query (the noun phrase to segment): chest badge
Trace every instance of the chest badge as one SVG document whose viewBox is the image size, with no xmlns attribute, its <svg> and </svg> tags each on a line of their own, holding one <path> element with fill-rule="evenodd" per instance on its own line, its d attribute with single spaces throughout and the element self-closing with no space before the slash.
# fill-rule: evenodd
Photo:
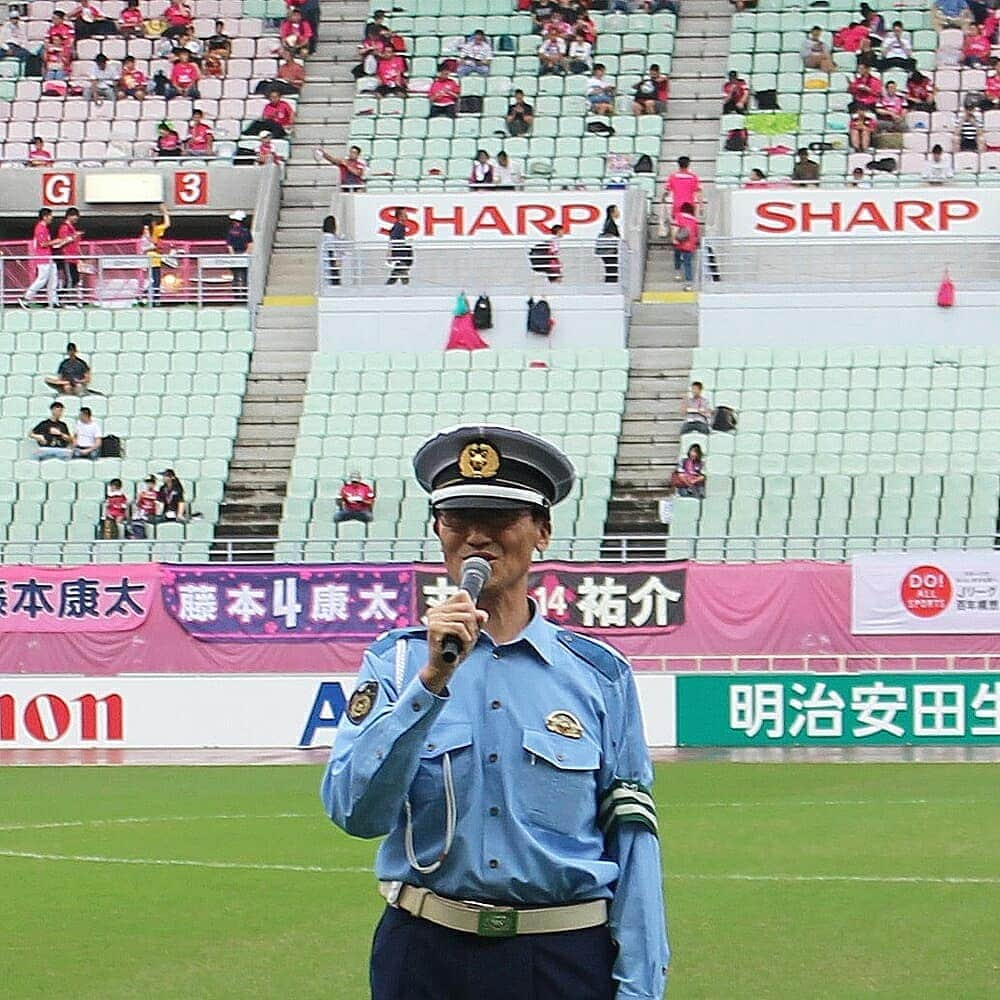
<svg viewBox="0 0 1000 1000">
<path fill-rule="evenodd" d="M 579 720 L 570 712 L 563 710 L 558 710 L 549 714 L 545 720 L 546 729 L 561 736 L 572 739 L 581 739 L 583 732 L 583 728 Z"/>
<path fill-rule="evenodd" d="M 352 724 L 359 725 L 370 714 L 376 702 L 378 694 L 378 682 L 370 680 L 361 684 L 350 697 L 346 710 L 347 717 Z"/>
</svg>

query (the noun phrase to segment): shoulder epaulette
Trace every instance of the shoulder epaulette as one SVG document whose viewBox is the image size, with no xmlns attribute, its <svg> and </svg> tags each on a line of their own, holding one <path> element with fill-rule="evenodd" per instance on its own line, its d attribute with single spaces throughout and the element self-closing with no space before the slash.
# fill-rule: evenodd
<svg viewBox="0 0 1000 1000">
<path fill-rule="evenodd" d="M 370 645 L 367 649 L 375 656 L 380 656 L 392 649 L 399 638 L 408 638 L 426 635 L 426 628 L 422 626 L 414 626 L 390 630 L 379 635 Z"/>
<path fill-rule="evenodd" d="M 628 667 L 626 661 L 617 653 L 609 647 L 600 642 L 570 631 L 559 631 L 555 637 L 564 646 L 593 667 L 609 680 L 616 682 Z"/>
</svg>

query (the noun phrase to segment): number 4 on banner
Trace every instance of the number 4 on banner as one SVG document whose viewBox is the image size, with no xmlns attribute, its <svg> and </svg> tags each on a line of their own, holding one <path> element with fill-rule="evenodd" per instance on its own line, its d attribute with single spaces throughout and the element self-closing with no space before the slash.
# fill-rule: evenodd
<svg viewBox="0 0 1000 1000">
<path fill-rule="evenodd" d="M 191 206 L 208 204 L 208 174 L 204 171 L 179 171 L 174 174 L 174 202 L 178 205 Z"/>
<path fill-rule="evenodd" d="M 284 617 L 284 624 L 287 629 L 294 629 L 297 625 L 298 617 L 302 610 L 302 604 L 298 601 L 297 594 L 298 578 L 293 575 L 273 580 L 272 614 L 276 618 Z"/>
</svg>

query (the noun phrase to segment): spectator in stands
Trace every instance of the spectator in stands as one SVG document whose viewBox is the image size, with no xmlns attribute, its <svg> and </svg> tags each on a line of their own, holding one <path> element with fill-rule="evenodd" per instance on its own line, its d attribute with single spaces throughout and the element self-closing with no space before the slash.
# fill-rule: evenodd
<svg viewBox="0 0 1000 1000">
<path fill-rule="evenodd" d="M 157 159 L 170 158 L 179 158 L 182 154 L 182 142 L 179 134 L 171 122 L 164 120 L 157 125 L 157 137 L 154 152 Z"/>
<path fill-rule="evenodd" d="M 972 25 L 965 37 L 962 52 L 962 64 L 971 68 L 985 67 L 989 65 L 991 49 L 990 39 L 982 33 L 978 25 Z"/>
<path fill-rule="evenodd" d="M 935 144 L 925 162 L 922 174 L 923 180 L 929 185 L 938 186 L 953 178 L 954 174 L 951 154 L 946 154 L 940 144 Z"/>
<path fill-rule="evenodd" d="M 299 8 L 302 14 L 303 19 L 311 29 L 312 33 L 310 39 L 308 47 L 308 53 L 313 55 L 319 40 L 320 8 L 320 4 L 319 0 L 303 0 Z"/>
<path fill-rule="evenodd" d="M 274 147 L 270 131 L 264 130 L 258 133 L 259 141 L 254 161 L 257 166 L 278 165 L 284 163 L 284 158 L 278 154 Z"/>
<path fill-rule="evenodd" d="M 803 147 L 796 152 L 798 158 L 793 168 L 791 179 L 802 186 L 818 186 L 819 178 L 819 167 L 817 163 L 809 158 L 809 148 Z"/>
<path fill-rule="evenodd" d="M 522 178 L 517 167 L 511 164 L 506 151 L 502 150 L 498 153 L 494 171 L 495 190 L 516 190 L 522 185 Z"/>
<path fill-rule="evenodd" d="M 1000 59 L 993 57 L 990 61 L 990 69 L 986 76 L 984 88 L 984 94 L 980 104 L 981 110 L 986 111 L 1000 109 Z"/>
<path fill-rule="evenodd" d="M 871 70 L 877 68 L 879 61 L 879 51 L 873 47 L 871 39 L 867 36 L 862 38 L 858 49 L 856 53 L 856 67 L 859 71 L 862 66 L 868 67 Z"/>
<path fill-rule="evenodd" d="M 683 269 L 684 291 L 691 291 L 693 286 L 693 266 L 694 258 L 699 242 L 699 226 L 695 213 L 695 207 L 691 202 L 684 202 L 673 216 L 671 238 L 673 249 L 675 274 L 674 280 L 680 282 Z"/>
<path fill-rule="evenodd" d="M 269 137 L 286 138 L 294 120 L 294 113 L 291 106 L 284 100 L 278 91 L 272 89 L 268 95 L 268 103 L 264 106 L 260 118 L 254 121 L 244 129 L 243 135 L 261 135 L 266 131 Z"/>
<path fill-rule="evenodd" d="M 166 98 L 184 97 L 197 100 L 200 96 L 198 85 L 201 75 L 197 64 L 192 61 L 190 52 L 186 49 L 178 49 L 176 60 L 171 67 L 169 84 L 166 89 Z"/>
<path fill-rule="evenodd" d="M 745 10 L 754 10 L 757 6 L 758 0 L 728 0 L 734 7 L 736 11 L 741 12 Z"/>
<path fill-rule="evenodd" d="M 909 108 L 912 111 L 935 112 L 936 108 L 935 94 L 936 90 L 929 78 L 915 68 L 910 74 L 907 80 L 906 94 Z"/>
<path fill-rule="evenodd" d="M 288 50 L 283 50 L 281 54 L 281 60 L 278 66 L 276 78 L 265 80 L 258 83 L 254 92 L 260 94 L 266 94 L 273 90 L 277 90 L 282 96 L 294 96 L 300 93 L 305 81 L 305 72 L 303 62 L 297 59 Z"/>
<path fill-rule="evenodd" d="M 578 15 L 575 24 L 575 31 L 583 36 L 592 46 L 596 44 L 597 38 L 597 27 L 587 8 L 581 5 L 578 9 Z"/>
<path fill-rule="evenodd" d="M 346 521 L 355 520 L 369 524 L 373 519 L 373 507 L 377 496 L 376 490 L 362 479 L 360 472 L 354 470 L 342 486 L 336 501 L 337 509 L 334 513 L 334 522 L 339 524 Z"/>
<path fill-rule="evenodd" d="M 26 29 L 22 23 L 19 11 L 12 8 L 9 13 L 8 19 L 0 29 L 0 59 L 7 58 L 16 59 L 21 63 L 24 75 L 35 77 L 41 75 L 41 65 L 37 45 L 29 40 Z"/>
<path fill-rule="evenodd" d="M 852 149 L 857 152 L 866 152 L 872 147 L 872 136 L 878 131 L 878 120 L 875 113 L 869 110 L 859 107 L 852 113 L 849 123 L 849 139 Z"/>
<path fill-rule="evenodd" d="M 850 178 L 847 185 L 852 188 L 872 188 L 872 183 L 866 176 L 865 172 L 862 167 L 858 166 L 853 168 Z"/>
<path fill-rule="evenodd" d="M 881 56 L 877 65 L 879 69 L 883 71 L 889 68 L 902 68 L 912 73 L 916 68 L 916 61 L 913 56 L 912 43 L 910 36 L 903 29 L 902 21 L 897 20 L 893 22 L 892 31 L 883 38 L 881 49 Z"/>
<path fill-rule="evenodd" d="M 290 52 L 295 58 L 304 58 L 308 53 L 309 44 L 312 38 L 312 30 L 309 24 L 303 20 L 301 12 L 297 9 L 293 8 L 281 26 L 279 32 L 283 50 Z"/>
<path fill-rule="evenodd" d="M 81 275 L 80 269 L 81 240 L 84 235 L 83 231 L 77 228 L 80 217 L 79 210 L 71 206 L 66 212 L 58 228 L 54 246 L 58 248 L 57 258 L 62 274 L 62 283 L 61 296 L 65 305 L 75 308 L 82 306 L 80 290 Z"/>
<path fill-rule="evenodd" d="M 804 40 L 801 47 L 801 53 L 804 67 L 808 69 L 815 69 L 827 73 L 835 72 L 835 66 L 830 48 L 827 44 L 822 41 L 822 28 L 818 26 L 813 26 Z"/>
<path fill-rule="evenodd" d="M 406 60 L 401 54 L 391 47 L 386 47 L 379 52 L 377 58 L 376 76 L 379 82 L 374 91 L 381 97 L 392 96 L 406 97 L 407 89 L 407 65 Z"/>
<path fill-rule="evenodd" d="M 225 32 L 225 25 L 223 20 L 216 20 L 214 24 L 214 33 L 206 41 L 206 54 L 227 61 L 231 56 L 232 40 Z"/>
<path fill-rule="evenodd" d="M 141 101 L 145 98 L 148 87 L 148 82 L 144 73 L 136 68 L 135 57 L 127 56 L 123 61 L 120 75 L 117 85 L 118 97 L 131 97 Z"/>
<path fill-rule="evenodd" d="M 183 485 L 171 468 L 161 471 L 162 483 L 158 495 L 158 501 L 164 520 L 175 520 L 182 521 L 187 520 L 187 506 Z"/>
<path fill-rule="evenodd" d="M 385 10 L 377 9 L 372 13 L 370 21 L 366 23 L 362 39 L 373 38 L 380 34 L 383 28 L 387 29 L 386 14 Z"/>
<path fill-rule="evenodd" d="M 886 32 L 885 21 L 881 14 L 875 11 L 866 3 L 860 3 L 860 10 L 861 23 L 867 28 L 869 37 L 872 41 L 873 45 L 877 47 L 881 45 L 882 39 Z"/>
<path fill-rule="evenodd" d="M 171 220 L 165 204 L 160 207 L 160 217 L 148 213 L 141 218 L 141 231 L 137 243 L 137 252 L 146 256 L 148 263 L 149 285 L 143 292 L 143 296 L 148 293 L 150 305 L 159 305 L 161 290 L 163 239 L 171 224 Z"/>
<path fill-rule="evenodd" d="M 46 42 L 60 45 L 67 44 L 72 46 L 75 40 L 75 34 L 74 27 L 66 19 L 65 12 L 57 9 L 53 11 L 51 22 L 45 37 Z"/>
<path fill-rule="evenodd" d="M 390 269 L 390 273 L 386 285 L 393 285 L 398 281 L 407 286 L 410 281 L 410 273 L 413 263 L 413 251 L 412 246 L 407 240 L 407 225 L 409 221 L 406 208 L 397 207 L 394 214 L 394 222 L 388 237 L 389 241 L 387 259 Z"/>
<path fill-rule="evenodd" d="M 438 67 L 438 71 L 428 90 L 429 110 L 429 118 L 442 117 L 440 116 L 455 118 L 457 114 L 460 89 L 458 82 L 451 76 L 446 65 L 443 63 Z"/>
<path fill-rule="evenodd" d="M 487 151 L 480 149 L 477 153 L 472 165 L 469 181 L 470 188 L 475 189 L 485 187 L 494 187 L 494 171 L 492 162 Z"/>
<path fill-rule="evenodd" d="M 29 249 L 36 271 L 35 279 L 27 288 L 19 303 L 22 308 L 29 309 L 35 296 L 42 288 L 46 288 L 48 305 L 53 308 L 57 308 L 58 273 L 53 258 L 53 250 L 58 248 L 52 237 L 49 227 L 52 220 L 52 210 L 47 208 L 43 208 L 38 211 L 38 215 Z"/>
<path fill-rule="evenodd" d="M 242 256 L 252 254 L 253 250 L 253 239 L 251 229 L 247 221 L 247 213 L 241 210 L 237 210 L 229 214 L 230 225 L 227 231 L 226 238 L 227 250 L 230 255 Z M 245 264 L 239 265 L 234 264 L 231 269 L 233 278 L 232 285 L 235 301 L 245 301 L 247 297 L 248 279 L 248 269 Z"/>
<path fill-rule="evenodd" d="M 337 232 L 337 224 L 334 215 L 328 215 L 323 219 L 321 241 L 320 245 L 321 263 L 325 284 L 329 286 L 340 286 L 344 246 L 346 242 Z"/>
<path fill-rule="evenodd" d="M 117 74 L 115 70 L 109 66 L 108 59 L 103 53 L 99 53 L 95 58 L 90 77 L 90 84 L 87 95 L 88 99 L 99 105 L 106 99 L 114 99 Z"/>
<path fill-rule="evenodd" d="M 606 210 L 604 222 L 596 243 L 595 249 L 604 266 L 604 283 L 617 283 L 619 275 L 620 232 L 617 222 L 620 213 L 617 205 L 609 205 Z"/>
<path fill-rule="evenodd" d="M 592 76 L 588 78 L 584 95 L 589 103 L 590 114 L 609 116 L 613 114 L 615 94 L 615 89 L 611 82 L 605 78 L 605 66 L 601 63 L 596 63 L 593 68 Z"/>
<path fill-rule="evenodd" d="M 706 434 L 710 433 L 713 410 L 707 398 L 703 393 L 703 382 L 695 380 L 691 384 L 690 392 L 681 404 L 681 414 L 683 421 L 680 430 L 681 435 L 691 432 L 696 432 Z"/>
<path fill-rule="evenodd" d="M 113 35 L 117 34 L 115 22 L 104 14 L 93 0 L 81 0 L 78 6 L 69 14 L 77 40 L 100 36 Z"/>
<path fill-rule="evenodd" d="M 724 100 L 722 114 L 743 114 L 747 113 L 750 94 L 749 85 L 739 75 L 737 71 L 731 70 L 728 74 L 728 78 L 723 87 L 723 96 Z"/>
<path fill-rule="evenodd" d="M 340 187 L 342 191 L 356 192 L 365 190 L 365 179 L 368 167 L 366 162 L 361 156 L 361 148 L 355 145 L 350 147 L 346 158 L 335 157 L 321 148 L 317 148 L 313 151 L 318 160 L 323 160 L 338 167 L 340 175 Z"/>
<path fill-rule="evenodd" d="M 85 406 L 80 408 L 79 415 L 73 439 L 73 446 L 72 457 L 95 459 L 100 457 L 103 434 L 101 424 L 93 418 L 92 410 Z"/>
<path fill-rule="evenodd" d="M 472 37 L 459 48 L 457 74 L 460 78 L 472 74 L 488 77 L 493 56 L 492 46 L 486 38 L 484 30 L 475 30 Z"/>
<path fill-rule="evenodd" d="M 686 456 L 680 461 L 671 483 L 676 487 L 679 496 L 700 499 L 705 499 L 705 482 L 703 453 L 699 444 L 692 444 L 689 448 Z"/>
<path fill-rule="evenodd" d="M 162 16 L 167 23 L 167 27 L 162 34 L 164 38 L 172 39 L 181 35 L 185 29 L 192 26 L 194 19 L 190 8 L 185 0 L 170 0 L 170 1 Z"/>
<path fill-rule="evenodd" d="M 649 69 L 648 74 L 639 81 L 635 88 L 633 98 L 633 111 L 636 115 L 655 114 L 665 114 L 667 103 L 669 99 L 669 78 L 661 72 L 658 64 L 652 64 Z"/>
<path fill-rule="evenodd" d="M 72 454 L 73 439 L 63 418 L 64 408 L 62 403 L 55 401 L 50 406 L 50 416 L 36 425 L 27 436 L 38 445 L 32 457 L 40 461 L 50 458 L 69 459 Z"/>
<path fill-rule="evenodd" d="M 699 210 L 701 203 L 701 182 L 697 174 L 690 170 L 690 157 L 681 155 L 677 162 L 679 168 L 668 176 L 664 185 L 659 224 L 660 236 L 667 236 L 665 210 L 669 204 L 671 219 L 675 218 L 682 206 L 689 203 Z"/>
<path fill-rule="evenodd" d="M 209 157 L 213 155 L 214 147 L 214 135 L 211 129 L 204 121 L 204 112 L 196 107 L 192 112 L 191 119 L 189 123 L 187 137 L 184 144 L 185 153 L 190 156 L 198 156 Z"/>
<path fill-rule="evenodd" d="M 531 5 L 531 10 L 533 18 L 533 33 L 539 34 L 543 34 L 550 19 L 554 14 L 558 5 L 550 0 L 532 0 Z"/>
<path fill-rule="evenodd" d="M 982 112 L 976 107 L 966 107 L 955 113 L 954 132 L 960 152 L 982 152 L 984 148 L 983 121 Z"/>
<path fill-rule="evenodd" d="M 833 48 L 855 53 L 860 50 L 862 41 L 870 37 L 866 26 L 856 21 L 852 21 L 847 26 L 836 31 L 833 36 Z"/>
<path fill-rule="evenodd" d="M 963 33 L 967 32 L 975 20 L 967 0 L 933 0 L 931 7 L 931 18 L 934 29 L 940 32 L 946 28 L 952 27 L 961 29 Z"/>
<path fill-rule="evenodd" d="M 48 87 L 43 85 L 42 96 L 65 96 L 66 90 L 65 82 L 69 77 L 69 73 L 72 62 L 72 43 L 54 39 L 45 43 L 43 51 L 44 81 L 59 81 L 64 84 L 60 87 Z"/>
<path fill-rule="evenodd" d="M 572 74 L 581 74 L 593 71 L 593 46 L 585 37 L 582 31 L 578 29 L 568 47 L 567 58 L 568 71 Z"/>
<path fill-rule="evenodd" d="M 743 186 L 747 188 L 751 188 L 768 187 L 767 177 L 763 171 L 758 168 L 753 168 L 750 172 L 749 179 Z"/>
<path fill-rule="evenodd" d="M 155 475 L 151 474 L 145 477 L 143 487 L 137 494 L 132 515 L 133 520 L 152 523 L 159 519 L 160 509 L 159 491 L 157 487 Z"/>
<path fill-rule="evenodd" d="M 889 80 L 876 106 L 875 114 L 881 131 L 897 132 L 906 131 L 907 101 L 897 90 L 897 83 Z"/>
<path fill-rule="evenodd" d="M 558 28 L 554 23 L 548 21 L 541 41 L 538 47 L 539 75 L 553 74 L 565 75 L 567 66 L 567 45 Z"/>
<path fill-rule="evenodd" d="M 45 148 L 43 138 L 39 136 L 35 136 L 32 140 L 28 153 L 28 167 L 48 167 L 52 165 L 53 161 L 53 154 L 49 150 Z"/>
<path fill-rule="evenodd" d="M 124 491 L 122 482 L 120 478 L 113 478 L 107 483 L 103 514 L 104 520 L 112 522 L 116 525 L 115 534 L 120 534 L 120 526 L 124 525 L 127 519 L 128 511 L 128 497 Z"/>
<path fill-rule="evenodd" d="M 860 108 L 873 111 L 882 93 L 881 81 L 871 74 L 870 68 L 866 65 L 861 65 L 857 75 L 847 87 L 853 99 L 848 106 L 848 111 L 852 112 Z"/>
<path fill-rule="evenodd" d="M 45 378 L 46 385 L 55 390 L 58 394 L 82 396 L 88 393 L 92 375 L 90 367 L 77 353 L 77 345 L 71 341 L 66 348 L 66 357 L 60 362 L 56 374 Z"/>
<path fill-rule="evenodd" d="M 526 135 L 530 132 L 533 124 L 534 114 L 533 106 L 526 102 L 523 90 L 515 89 L 513 102 L 509 105 L 505 119 L 509 135 L 513 137 Z"/>
<path fill-rule="evenodd" d="M 126 0 L 126 5 L 119 16 L 118 23 L 118 33 L 126 39 L 143 37 L 144 33 L 144 21 L 142 13 L 139 7 L 139 0 Z"/>
</svg>

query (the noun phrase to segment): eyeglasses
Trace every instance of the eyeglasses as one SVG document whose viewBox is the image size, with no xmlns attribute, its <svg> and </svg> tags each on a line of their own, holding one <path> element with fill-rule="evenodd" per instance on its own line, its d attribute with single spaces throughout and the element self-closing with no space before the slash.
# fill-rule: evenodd
<svg viewBox="0 0 1000 1000">
<path fill-rule="evenodd" d="M 511 528 L 529 515 L 529 511 L 522 509 L 505 510 L 468 508 L 439 511 L 437 515 L 440 524 L 452 531 L 468 531 L 473 525 L 489 531 L 503 531 Z"/>
</svg>

